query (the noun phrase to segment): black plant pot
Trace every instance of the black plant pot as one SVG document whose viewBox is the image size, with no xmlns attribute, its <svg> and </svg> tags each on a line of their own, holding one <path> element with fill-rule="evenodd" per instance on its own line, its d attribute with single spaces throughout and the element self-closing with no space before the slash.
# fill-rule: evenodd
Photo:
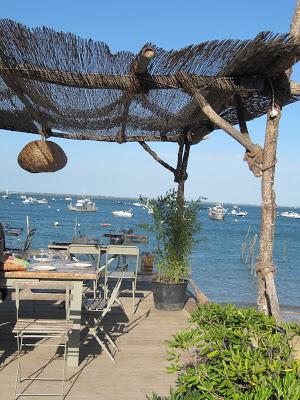
<svg viewBox="0 0 300 400">
<path fill-rule="evenodd" d="M 182 310 L 184 306 L 186 298 L 186 291 L 188 282 L 186 281 L 176 284 L 159 282 L 157 281 L 152 281 L 152 288 L 155 308 L 159 310 L 172 311 Z"/>
</svg>

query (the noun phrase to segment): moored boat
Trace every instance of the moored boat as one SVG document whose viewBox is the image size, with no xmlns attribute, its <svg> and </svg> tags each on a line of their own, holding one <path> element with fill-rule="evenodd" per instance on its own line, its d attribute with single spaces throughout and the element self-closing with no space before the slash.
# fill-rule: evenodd
<svg viewBox="0 0 300 400">
<path fill-rule="evenodd" d="M 132 209 L 128 209 L 130 210 L 120 210 L 112 211 L 112 215 L 116 217 L 120 217 L 129 218 L 133 217 L 134 213 L 133 215 Z"/>
<path fill-rule="evenodd" d="M 84 198 L 86 199 L 80 199 L 74 204 L 70 203 L 67 208 L 71 211 L 88 212 L 93 212 L 97 211 L 97 208 L 95 202 L 93 202 L 88 198 Z"/>
<path fill-rule="evenodd" d="M 217 204 L 213 207 L 210 207 L 209 210 L 208 214 L 209 218 L 217 220 L 224 220 L 227 211 L 221 204 Z"/>
</svg>

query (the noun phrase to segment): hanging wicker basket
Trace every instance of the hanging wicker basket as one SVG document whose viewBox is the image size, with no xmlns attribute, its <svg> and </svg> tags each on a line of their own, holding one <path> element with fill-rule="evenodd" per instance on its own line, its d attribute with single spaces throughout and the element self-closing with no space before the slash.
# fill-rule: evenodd
<svg viewBox="0 0 300 400">
<path fill-rule="evenodd" d="M 53 172 L 57 171 L 61 169 L 66 165 L 67 161 L 67 157 L 62 148 L 54 142 L 46 140 L 37 140 L 29 143 L 23 148 L 18 157 L 18 163 L 20 167 L 29 172 L 34 173 L 49 172 Z"/>
</svg>

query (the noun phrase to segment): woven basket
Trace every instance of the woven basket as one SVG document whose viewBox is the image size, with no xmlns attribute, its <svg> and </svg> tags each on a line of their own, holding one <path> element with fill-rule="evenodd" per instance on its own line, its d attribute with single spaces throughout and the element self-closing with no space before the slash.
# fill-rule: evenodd
<svg viewBox="0 0 300 400">
<path fill-rule="evenodd" d="M 18 157 L 18 163 L 20 167 L 29 172 L 34 173 L 49 172 L 53 172 L 57 171 L 61 169 L 66 165 L 67 161 L 67 157 L 62 148 L 54 142 L 46 140 L 37 140 L 29 143 L 23 148 Z"/>
</svg>

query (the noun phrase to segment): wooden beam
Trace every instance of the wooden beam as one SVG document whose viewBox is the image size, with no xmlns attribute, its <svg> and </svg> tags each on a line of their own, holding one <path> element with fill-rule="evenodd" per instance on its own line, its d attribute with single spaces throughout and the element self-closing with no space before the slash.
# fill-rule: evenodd
<svg viewBox="0 0 300 400">
<path fill-rule="evenodd" d="M 19 64 L 14 67 L 8 67 L 0 63 L 0 76 L 11 76 L 13 79 L 17 77 L 65 86 L 92 89 L 107 89 L 126 90 L 139 93 L 141 90 L 141 82 L 143 82 L 142 86 L 147 86 L 147 90 L 164 89 L 180 89 L 180 84 L 177 80 L 177 75 L 150 75 L 140 76 L 140 73 L 131 73 L 127 75 L 110 75 L 95 73 L 80 73 L 65 71 L 60 71 L 23 63 Z M 197 88 L 202 88 L 207 84 L 211 90 L 219 90 L 233 92 L 241 92 L 245 93 L 262 92 L 264 87 L 264 79 L 247 77 L 243 78 L 201 76 L 193 74 L 188 74 Z M 137 71 L 142 70 L 145 66 L 145 61 L 142 57 L 143 62 L 138 66 Z M 149 57 L 150 53 L 146 50 L 147 55 L 146 59 L 150 62 Z"/>
<path fill-rule="evenodd" d="M 147 73 L 148 66 L 150 62 L 154 57 L 155 56 L 155 52 L 153 48 L 149 46 L 144 46 L 140 52 L 137 59 L 137 63 L 134 69 L 135 74 L 140 75 L 142 75 Z"/>
<path fill-rule="evenodd" d="M 255 152 L 257 149 L 257 145 L 253 143 L 247 135 L 244 135 L 236 129 L 230 124 L 216 113 L 208 103 L 204 96 L 200 92 L 193 84 L 190 80 L 189 77 L 184 74 L 180 74 L 179 78 L 183 89 L 188 93 L 194 97 L 198 103 L 199 107 L 209 120 L 232 137 L 244 147 L 247 151 L 251 152 Z"/>
<path fill-rule="evenodd" d="M 297 0 L 297 1 L 294 13 L 291 24 L 290 29 L 290 33 L 295 36 L 299 36 L 300 34 L 300 0 Z"/>
<path fill-rule="evenodd" d="M 80 140 L 87 140 L 103 142 L 116 142 L 116 135 L 101 136 L 97 134 L 88 133 L 82 134 L 84 133 L 78 133 L 55 131 L 53 128 L 51 131 L 51 136 L 54 137 L 67 139 Z M 173 134 L 174 135 L 168 135 L 166 134 L 163 138 L 161 135 L 154 137 L 151 135 L 140 135 L 136 134 L 138 135 L 130 136 L 126 137 L 126 142 L 139 142 L 143 141 L 162 142 L 169 142 L 178 143 L 178 136 Z"/>
<path fill-rule="evenodd" d="M 300 94 L 300 83 L 291 81 L 290 86 L 290 92 L 292 96 L 299 96 Z"/>
<path fill-rule="evenodd" d="M 154 49 L 148 46 L 144 46 L 137 57 L 133 62 L 130 68 L 130 72 L 135 75 L 138 80 L 142 80 L 140 83 L 141 90 L 143 86 L 143 77 L 147 76 L 147 69 L 149 64 L 151 60 L 155 55 Z M 122 143 L 126 142 L 126 128 L 128 120 L 130 105 L 134 98 L 136 93 L 131 90 L 126 90 L 123 96 L 124 102 L 122 115 L 121 120 L 122 120 L 120 129 L 116 136 L 116 140 L 118 143 Z"/>
<path fill-rule="evenodd" d="M 176 169 L 171 166 L 160 158 L 145 142 L 141 141 L 137 142 L 143 147 L 145 151 L 153 157 L 156 161 L 174 174 L 175 177 L 177 172 Z"/>
<path fill-rule="evenodd" d="M 238 95 L 235 95 L 234 98 L 236 111 L 237 113 L 238 120 L 241 133 L 248 136 L 249 138 L 249 134 L 246 122 L 246 110 L 244 106 L 242 98 Z"/>
</svg>

